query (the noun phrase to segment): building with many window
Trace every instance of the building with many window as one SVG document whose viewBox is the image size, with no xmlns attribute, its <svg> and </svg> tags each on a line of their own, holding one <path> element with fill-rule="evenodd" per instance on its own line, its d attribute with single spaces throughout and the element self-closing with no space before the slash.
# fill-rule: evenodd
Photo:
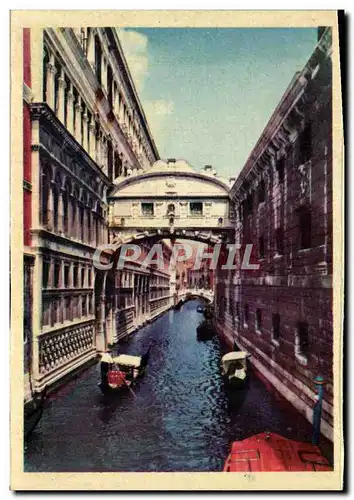
<svg viewBox="0 0 354 500">
<path fill-rule="evenodd" d="M 147 280 L 128 271 L 113 278 L 95 269 L 92 260 L 96 247 L 108 241 L 107 217 L 108 209 L 107 198 L 113 186 L 114 180 L 147 170 L 159 157 L 115 30 L 110 28 L 44 28 L 23 29 L 23 98 L 24 238 L 24 325 L 26 398 L 30 398 L 31 393 L 55 384 L 84 364 L 96 358 L 97 352 L 105 349 L 108 343 L 128 333 L 137 326 L 147 307 Z M 157 270 L 152 270 L 151 279 L 161 280 L 155 285 L 159 295 L 152 299 L 151 309 L 161 311 L 161 295 L 165 301 L 169 277 Z M 141 290 L 143 299 L 138 304 L 138 318 L 124 328 L 119 321 L 123 308 L 129 308 Z M 124 283 L 123 291 L 114 297 L 115 283 Z M 109 263 L 110 255 L 102 254 L 103 262 Z"/>
<path fill-rule="evenodd" d="M 332 346 L 333 333 L 332 312 L 332 100 L 331 29 L 319 29 L 318 44 L 303 70 L 296 74 L 270 119 L 230 192 L 236 219 L 234 242 L 242 245 L 253 244 L 252 262 L 259 263 L 259 270 L 218 270 L 216 289 L 216 315 L 220 333 L 230 346 L 236 345 L 250 352 L 254 368 L 311 421 L 315 394 L 314 377 L 321 374 L 326 381 L 321 430 L 328 438 L 333 439 L 332 364 L 333 355 Z"/>
</svg>

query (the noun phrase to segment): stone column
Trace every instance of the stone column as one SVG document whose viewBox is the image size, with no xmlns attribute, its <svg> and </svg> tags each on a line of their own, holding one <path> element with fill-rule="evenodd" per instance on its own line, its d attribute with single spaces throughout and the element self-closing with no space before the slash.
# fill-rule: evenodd
<svg viewBox="0 0 354 500">
<path fill-rule="evenodd" d="M 119 121 L 120 125 L 123 125 L 125 121 L 125 105 L 123 99 L 121 99 L 121 103 L 119 111 Z"/>
<path fill-rule="evenodd" d="M 115 337 L 113 333 L 114 318 L 113 317 L 113 305 L 110 303 L 107 304 L 106 313 L 106 330 L 107 344 L 114 344 L 115 342 Z"/>
<path fill-rule="evenodd" d="M 92 243 L 95 247 L 96 245 L 96 223 L 97 213 L 93 210 L 92 209 L 91 218 L 91 222 L 92 226 L 91 229 L 91 237 Z"/>
<path fill-rule="evenodd" d="M 46 69 L 46 101 L 49 106 L 54 110 L 55 106 L 55 74 L 56 72 L 54 55 L 50 53 L 50 59 Z"/>
<path fill-rule="evenodd" d="M 95 121 L 93 115 L 90 122 L 88 126 L 89 126 L 89 154 L 94 161 L 96 158 L 96 146 L 95 127 Z"/>
<path fill-rule="evenodd" d="M 65 92 L 66 84 L 64 76 L 64 72 L 61 68 L 60 75 L 58 81 L 59 85 L 58 86 L 58 100 L 57 115 L 60 121 L 64 124 L 65 108 Z"/>
<path fill-rule="evenodd" d="M 107 345 L 105 331 L 105 295 L 100 295 L 99 302 L 96 306 L 96 311 L 97 315 L 96 320 L 96 350 L 99 352 L 105 352 Z"/>
<path fill-rule="evenodd" d="M 74 286 L 73 275 L 74 263 L 70 263 L 69 268 L 69 279 L 68 288 L 73 288 Z"/>
<path fill-rule="evenodd" d="M 75 138 L 80 145 L 82 140 L 81 133 L 81 110 L 82 112 L 81 105 L 81 98 L 82 97 L 78 96 L 78 100 L 75 104 L 75 128 L 74 135 L 75 133 Z"/>
<path fill-rule="evenodd" d="M 54 229 L 54 206 L 53 187 L 54 187 L 52 182 L 50 182 L 48 192 L 48 211 L 47 224 L 47 228 L 51 231 L 55 230 Z"/>
<path fill-rule="evenodd" d="M 71 193 L 69 202 L 70 204 L 71 215 L 70 220 L 71 220 L 70 225 L 70 230 L 69 234 L 73 239 L 77 238 L 77 227 L 78 207 L 76 201 L 76 200 L 73 194 L 72 195 Z"/>
<path fill-rule="evenodd" d="M 113 104 L 113 110 L 115 115 L 118 120 L 119 116 L 119 92 L 116 85 L 114 85 L 114 89 Z"/>
<path fill-rule="evenodd" d="M 87 110 L 85 107 L 83 117 L 83 132 L 82 145 L 85 151 L 89 152 L 88 143 L 88 119 Z"/>
<path fill-rule="evenodd" d="M 73 113 L 74 115 L 73 98 L 72 86 L 71 81 L 68 85 L 67 100 L 67 122 L 66 127 L 72 136 L 73 134 L 74 136 L 73 123 Z"/>
<path fill-rule="evenodd" d="M 64 230 L 64 222 L 63 217 L 64 219 L 63 208 L 63 190 L 61 187 L 58 194 L 58 226 L 57 231 L 62 234 Z"/>
<path fill-rule="evenodd" d="M 106 56 L 105 58 L 103 54 L 102 56 L 102 67 L 101 65 L 102 71 L 102 86 L 107 92 L 107 61 Z"/>
<path fill-rule="evenodd" d="M 91 39 L 89 45 L 88 43 L 87 52 L 87 57 L 88 61 L 94 71 L 95 69 L 95 41 L 93 36 L 91 34 Z"/>
<path fill-rule="evenodd" d="M 42 329 L 42 286 L 43 258 L 42 254 L 37 253 L 35 259 L 33 274 L 33 293 L 32 326 L 33 330 L 32 335 L 32 376 L 34 383 L 34 388 L 38 387 L 38 380 L 40 372 L 39 369 L 39 342 L 38 338 Z"/>
<path fill-rule="evenodd" d="M 96 138 L 96 150 L 95 159 L 97 164 L 101 167 L 101 130 L 99 130 L 97 135 Z"/>
</svg>

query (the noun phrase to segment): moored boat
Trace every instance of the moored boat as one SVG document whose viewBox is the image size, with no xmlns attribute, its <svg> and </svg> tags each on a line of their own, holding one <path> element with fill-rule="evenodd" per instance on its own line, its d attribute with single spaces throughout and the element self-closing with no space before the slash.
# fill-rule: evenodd
<svg viewBox="0 0 354 500">
<path fill-rule="evenodd" d="M 228 384 L 235 386 L 244 385 L 247 380 L 247 360 L 250 356 L 249 352 L 241 351 L 232 351 L 223 356 L 221 363 L 221 368 L 222 374 Z"/>
<path fill-rule="evenodd" d="M 329 471 L 333 470 L 327 459 L 322 455 L 319 447 L 309 443 L 298 442 L 284 437 L 274 433 L 264 432 L 241 441 L 236 441 L 232 443 L 231 450 L 225 462 L 223 472 L 266 472 L 289 471 Z"/>
<path fill-rule="evenodd" d="M 208 340 L 212 338 L 215 334 L 215 330 L 214 323 L 210 320 L 205 320 L 199 324 L 197 328 L 197 339 L 200 340 Z"/>
<path fill-rule="evenodd" d="M 205 307 L 203 311 L 204 315 L 205 318 L 208 319 L 212 319 L 213 317 L 213 311 L 212 307 L 208 305 L 208 306 Z"/>
<path fill-rule="evenodd" d="M 99 386 L 103 393 L 109 393 L 118 391 L 125 388 L 129 388 L 136 380 L 144 374 L 149 357 L 150 347 L 143 356 L 136 356 L 125 354 L 118 355 L 112 359 L 113 362 L 111 368 L 107 374 L 107 378 L 99 384 Z"/>
</svg>

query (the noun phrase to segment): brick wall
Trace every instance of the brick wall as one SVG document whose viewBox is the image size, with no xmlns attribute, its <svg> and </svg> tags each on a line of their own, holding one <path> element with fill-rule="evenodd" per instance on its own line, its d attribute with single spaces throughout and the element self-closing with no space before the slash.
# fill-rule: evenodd
<svg viewBox="0 0 354 500">
<path fill-rule="evenodd" d="M 258 259 L 259 269 L 254 271 L 241 270 L 229 271 L 218 269 L 216 291 L 216 311 L 220 333 L 231 347 L 235 343 L 251 352 L 254 365 L 277 389 L 311 420 L 314 398 L 314 376 L 323 375 L 327 381 L 323 411 L 322 432 L 331 438 L 332 414 L 332 340 L 333 334 L 332 311 L 332 110 L 331 63 L 328 30 L 325 34 L 327 51 L 323 49 L 324 41 L 316 48 L 304 70 L 295 78 L 275 111 L 251 154 L 232 191 L 236 215 L 235 242 L 254 245 L 252 256 Z"/>
</svg>

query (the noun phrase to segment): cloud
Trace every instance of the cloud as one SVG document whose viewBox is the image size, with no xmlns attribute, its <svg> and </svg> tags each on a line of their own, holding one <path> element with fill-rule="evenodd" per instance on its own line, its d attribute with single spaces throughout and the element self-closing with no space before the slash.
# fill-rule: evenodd
<svg viewBox="0 0 354 500">
<path fill-rule="evenodd" d="M 144 99 L 144 95 L 147 90 L 145 86 L 149 72 L 149 63 L 152 57 L 149 51 L 148 37 L 141 33 L 131 29 L 121 28 L 116 28 L 119 39 L 121 43 L 126 60 L 145 112 L 150 129 L 158 148 L 163 147 L 168 140 L 168 135 L 166 135 L 166 130 L 169 118 L 174 113 L 174 102 L 163 99 L 158 99 L 154 100 L 148 99 Z"/>
<path fill-rule="evenodd" d="M 117 28 L 117 33 L 120 41 L 131 73 L 136 87 L 139 92 L 143 91 L 146 77 L 148 74 L 149 61 L 148 60 L 148 39 L 145 35 L 135 31 Z"/>
<path fill-rule="evenodd" d="M 174 109 L 174 104 L 172 101 L 168 101 L 164 100 L 160 99 L 162 100 L 149 101 L 147 104 L 148 110 L 147 109 L 148 114 L 155 115 L 160 117 L 163 116 L 167 116 L 172 114 Z"/>
<path fill-rule="evenodd" d="M 168 135 L 166 131 L 169 118 L 173 113 L 174 109 L 174 103 L 170 101 L 159 99 L 161 100 L 148 101 L 144 102 L 143 105 L 147 119 L 150 129 L 159 149 L 164 148 Z"/>
</svg>

